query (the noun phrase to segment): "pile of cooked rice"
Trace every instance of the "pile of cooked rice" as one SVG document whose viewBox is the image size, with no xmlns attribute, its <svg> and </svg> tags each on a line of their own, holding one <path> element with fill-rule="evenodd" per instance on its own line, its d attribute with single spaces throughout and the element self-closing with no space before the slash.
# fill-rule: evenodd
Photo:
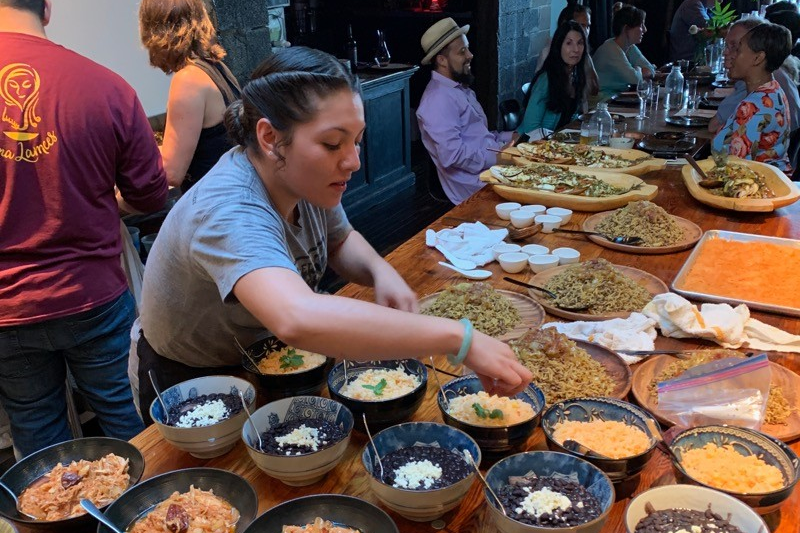
<svg viewBox="0 0 800 533">
<path fill-rule="evenodd" d="M 533 418 L 535 414 L 532 405 L 520 399 L 503 397 L 495 395 L 489 395 L 482 390 L 476 393 L 449 399 L 449 408 L 448 413 L 455 418 L 467 423 L 480 426 L 503 427 L 514 425 Z M 486 413 L 491 413 L 498 409 L 502 414 L 491 417 Z M 485 416 L 478 414 L 483 412 Z"/>
<path fill-rule="evenodd" d="M 584 309 L 586 313 L 597 314 L 641 311 L 653 298 L 651 293 L 618 270 L 605 259 L 599 258 L 568 266 L 564 271 L 555 275 L 545 283 L 544 288 L 556 294 L 556 299 L 547 298 L 554 306 L 569 309 Z"/>
<path fill-rule="evenodd" d="M 708 442 L 704 447 L 685 451 L 681 455 L 681 464 L 686 472 L 695 479 L 707 485 L 725 490 L 742 493 L 760 493 L 769 492 L 783 488 L 785 484 L 783 476 L 779 469 L 765 462 L 754 455 L 745 456 L 736 451 L 732 445 L 728 444 L 721 446 Z"/>
<path fill-rule="evenodd" d="M 581 396 L 608 396 L 614 391 L 615 385 L 606 368 L 568 338 L 552 328 L 531 330 L 521 337 L 509 343 L 520 362 L 533 373 L 533 383 L 543 391 L 548 404 Z"/>
<path fill-rule="evenodd" d="M 468 318 L 476 329 L 490 336 L 499 336 L 513 329 L 520 321 L 520 316 L 518 311 L 508 299 L 498 292 L 489 283 L 461 283 L 449 287 L 438 296 L 430 307 L 422 310 L 422 314 L 459 320 L 463 318 Z"/>
<path fill-rule="evenodd" d="M 638 237 L 642 239 L 641 246 L 650 247 L 658 247 L 674 245 L 682 240 L 685 233 L 672 216 L 659 206 L 649 201 L 636 201 L 628 204 L 604 219 L 596 226 L 595 231 L 611 237 Z"/>
<path fill-rule="evenodd" d="M 193 533 L 234 533 L 240 514 L 238 510 L 225 500 L 215 495 L 212 490 L 206 491 L 195 488 L 192 484 L 188 492 L 183 493 L 175 492 L 168 498 L 160 503 L 146 515 L 137 521 L 133 527 L 126 531 L 130 533 L 148 533 L 164 531 L 170 531 L 174 532 L 185 531 Z"/>
<path fill-rule="evenodd" d="M 555 425 L 553 429 L 553 439 L 561 445 L 566 440 L 573 440 L 599 453 L 615 459 L 631 457 L 641 454 L 648 450 L 653 442 L 647 434 L 637 427 L 617 421 L 594 420 L 586 422 L 566 420 Z"/>
<path fill-rule="evenodd" d="M 411 392 L 421 385 L 421 379 L 415 375 L 408 373 L 401 366 L 396 369 L 370 369 L 358 374 L 357 378 L 343 385 L 339 393 L 352 399 L 371 401 L 384 401 L 402 396 Z"/>
<path fill-rule="evenodd" d="M 286 346 L 280 350 L 268 354 L 258 362 L 258 369 L 261 374 L 288 374 L 301 372 L 315 368 L 325 363 L 326 357 L 322 355 Z M 300 362 L 299 366 L 292 365 L 295 361 Z"/>
</svg>

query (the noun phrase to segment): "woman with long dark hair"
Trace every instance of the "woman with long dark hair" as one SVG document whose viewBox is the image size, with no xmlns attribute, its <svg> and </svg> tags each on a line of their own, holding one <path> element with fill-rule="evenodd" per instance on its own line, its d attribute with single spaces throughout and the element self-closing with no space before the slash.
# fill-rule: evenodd
<svg viewBox="0 0 800 533">
<path fill-rule="evenodd" d="M 553 131 L 572 121 L 575 114 L 582 109 L 586 80 L 584 64 L 587 58 L 585 34 L 580 24 L 572 19 L 560 25 L 553 36 L 551 48 L 542 68 L 534 76 L 524 102 L 525 112 L 522 122 L 518 128 L 518 132 L 528 134 L 538 129 Z"/>
</svg>

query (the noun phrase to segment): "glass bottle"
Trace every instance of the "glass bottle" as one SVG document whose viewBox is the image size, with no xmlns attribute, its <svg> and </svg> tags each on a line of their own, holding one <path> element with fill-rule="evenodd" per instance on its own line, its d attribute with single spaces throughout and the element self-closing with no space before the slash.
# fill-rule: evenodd
<svg viewBox="0 0 800 533">
<path fill-rule="evenodd" d="M 354 39 L 352 25 L 348 23 L 347 34 L 346 50 L 347 58 L 349 59 L 352 71 L 355 71 L 357 68 L 358 56 L 357 45 L 357 41 Z"/>
<path fill-rule="evenodd" d="M 377 30 L 377 45 L 374 57 L 375 63 L 380 66 L 387 66 L 391 60 L 391 56 L 386 43 L 384 34 L 382 30 Z"/>
<path fill-rule="evenodd" d="M 612 118 L 608 110 L 608 106 L 606 102 L 599 102 L 597 107 L 591 118 L 591 129 L 597 132 L 597 144 L 600 146 L 607 146 L 611 137 L 614 123 Z"/>
<path fill-rule="evenodd" d="M 684 79 L 678 66 L 673 66 L 671 71 L 666 80 L 665 86 L 666 92 L 666 105 L 667 115 L 672 114 L 680 110 L 683 105 Z"/>
</svg>

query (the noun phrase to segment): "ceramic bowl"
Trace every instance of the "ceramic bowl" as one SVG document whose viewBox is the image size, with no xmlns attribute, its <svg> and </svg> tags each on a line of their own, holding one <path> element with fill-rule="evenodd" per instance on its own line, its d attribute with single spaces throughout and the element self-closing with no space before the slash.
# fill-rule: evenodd
<svg viewBox="0 0 800 533">
<path fill-rule="evenodd" d="M 242 357 L 242 364 L 245 369 L 256 377 L 260 386 L 259 392 L 267 402 L 283 398 L 306 395 L 311 396 L 319 395 L 325 386 L 326 378 L 336 360 L 328 356 L 322 365 L 299 372 L 280 374 L 266 374 L 259 371 L 256 365 L 263 359 L 273 352 L 279 352 L 288 346 L 275 337 L 268 337 L 254 343 L 247 348 L 250 358 L 244 355 Z"/>
<path fill-rule="evenodd" d="M 367 472 L 370 476 L 370 486 L 382 504 L 406 518 L 413 521 L 430 521 L 438 518 L 460 504 L 473 483 L 475 475 L 470 466 L 471 473 L 465 478 L 444 488 L 433 490 L 412 490 L 394 487 L 380 480 L 380 468 L 377 463 L 375 449 L 378 457 L 382 457 L 396 450 L 417 445 L 427 445 L 450 449 L 463 457 L 465 451 L 469 452 L 477 464 L 480 465 L 481 453 L 477 443 L 465 433 L 455 428 L 443 424 L 427 422 L 411 422 L 390 427 L 374 435 L 374 449 L 370 442 L 366 444 L 362 453 L 362 461 Z"/>
<path fill-rule="evenodd" d="M 544 528 L 524 524 L 504 515 L 498 507 L 493 497 L 484 488 L 484 497 L 488 504 L 491 516 L 498 530 L 502 533 L 554 533 L 558 532 L 569 533 L 597 533 L 602 529 L 615 498 L 614 488 L 608 477 L 594 465 L 571 455 L 548 451 L 534 451 L 517 454 L 503 459 L 490 468 L 485 477 L 490 487 L 497 493 L 508 483 L 509 477 L 524 476 L 531 472 L 539 477 L 566 476 L 584 487 L 600 502 L 601 514 L 593 520 L 575 527 L 553 528 Z"/>
<path fill-rule="evenodd" d="M 579 262 L 581 253 L 578 250 L 571 248 L 566 247 L 557 248 L 552 250 L 551 254 L 557 256 L 559 259 L 559 265 L 571 264 Z"/>
<path fill-rule="evenodd" d="M 507 243 L 503 242 L 496 245 L 492 247 L 492 251 L 494 259 L 497 260 L 501 254 L 519 252 L 522 247 L 517 244 Z"/>
<path fill-rule="evenodd" d="M 354 381 L 359 374 L 369 370 L 393 369 L 402 368 L 405 372 L 415 376 L 420 380 L 420 385 L 409 393 L 392 399 L 375 401 L 359 400 L 342 395 L 340 391 L 345 382 L 344 362 L 336 364 L 328 376 L 328 387 L 331 397 L 345 406 L 353 413 L 356 429 L 364 432 L 362 414 L 366 415 L 370 430 L 373 434 L 378 431 L 407 420 L 414 414 L 421 404 L 427 390 L 427 370 L 423 363 L 413 359 L 395 361 L 347 362 L 347 376 L 348 382 Z"/>
<path fill-rule="evenodd" d="M 35 481 L 50 471 L 59 463 L 66 464 L 83 459 L 91 461 L 99 459 L 111 453 L 129 459 L 128 473 L 130 478 L 130 486 L 134 486 L 141 479 L 145 466 L 144 459 L 138 448 L 128 442 L 119 439 L 103 437 L 90 437 L 67 441 L 50 446 L 25 457 L 12 466 L 0 479 L 11 490 L 18 496 Z M 16 503 L 4 490 L 0 490 L 0 515 L 20 526 L 31 529 L 56 532 L 75 531 L 92 527 L 96 520 L 87 514 L 62 520 L 50 521 L 37 520 L 22 514 L 17 510 Z"/>
<path fill-rule="evenodd" d="M 240 519 L 236 526 L 237 532 L 246 529 L 256 516 L 258 508 L 258 497 L 251 484 L 238 475 L 225 470 L 210 468 L 189 468 L 166 473 L 150 478 L 126 492 L 105 511 L 105 516 L 124 531 L 128 531 L 130 527 L 148 511 L 177 491 L 182 493 L 189 491 L 190 486 L 206 491 L 211 490 L 217 496 L 225 500 L 237 509 L 240 514 Z M 100 523 L 96 533 L 112 533 L 110 529 Z"/>
<path fill-rule="evenodd" d="M 507 202 L 495 205 L 495 210 L 498 217 L 503 220 L 510 220 L 510 216 L 511 212 L 520 209 L 521 204 L 514 202 Z"/>
<path fill-rule="evenodd" d="M 193 456 L 199 458 L 212 458 L 225 454 L 239 441 L 241 429 L 246 419 L 246 414 L 243 410 L 235 415 L 215 424 L 199 427 L 183 428 L 165 424 L 165 412 L 157 397 L 150 406 L 150 414 L 159 431 L 167 441 L 178 449 L 189 452 Z M 208 394 L 220 393 L 243 394 L 249 408 L 254 409 L 256 396 L 254 387 L 246 380 L 231 376 L 206 376 L 182 382 L 163 391 L 162 396 L 168 408 L 189 399 Z"/>
<path fill-rule="evenodd" d="M 764 493 L 745 493 L 725 490 L 702 483 L 687 474 L 673 462 L 673 467 L 678 482 L 693 484 L 708 487 L 732 496 L 744 502 L 760 514 L 767 514 L 777 509 L 792 493 L 797 483 L 800 470 L 800 462 L 797 455 L 783 442 L 754 430 L 724 425 L 708 425 L 689 429 L 677 434 L 670 445 L 680 460 L 683 453 L 689 450 L 702 447 L 708 443 L 713 443 L 719 446 L 728 444 L 733 446 L 736 451 L 744 455 L 755 455 L 768 464 L 779 469 L 784 477 L 784 486 L 777 490 Z"/>
<path fill-rule="evenodd" d="M 740 501 L 726 494 L 704 487 L 688 485 L 665 485 L 646 490 L 632 499 L 625 510 L 624 522 L 627 533 L 635 533 L 635 529 L 640 520 L 648 515 L 644 507 L 649 504 L 656 510 L 677 509 L 684 509 L 702 511 L 711 510 L 724 518 L 730 517 L 731 524 L 738 527 L 742 532 L 768 533 L 769 529 L 761 517 L 752 509 Z"/>
<path fill-rule="evenodd" d="M 543 255 L 534 255 L 529 257 L 528 262 L 533 272 L 537 274 L 554 267 L 558 266 L 560 261 L 560 257 L 550 254 L 545 254 Z"/>
<path fill-rule="evenodd" d="M 537 215 L 545 213 L 547 208 L 543 205 L 535 204 L 531 204 L 527 205 L 523 205 L 520 209 Z"/>
<path fill-rule="evenodd" d="M 538 255 L 545 255 L 549 253 L 549 248 L 545 246 L 537 244 L 529 244 L 522 247 L 522 252 L 528 254 L 529 256 Z"/>
<path fill-rule="evenodd" d="M 503 253 L 498 257 L 498 261 L 505 272 L 510 273 L 518 273 L 525 269 L 527 265 L 529 256 L 526 253 L 518 252 L 512 253 Z"/>
<path fill-rule="evenodd" d="M 274 401 L 260 408 L 251 416 L 259 434 L 281 423 L 293 420 L 318 419 L 326 420 L 338 426 L 347 436 L 332 446 L 315 452 L 291 456 L 268 454 L 258 448 L 258 435 L 249 420 L 242 428 L 242 439 L 246 444 L 248 453 L 255 464 L 264 472 L 290 486 L 305 486 L 319 481 L 340 462 L 347 448 L 354 424 L 353 414 L 348 409 L 337 401 L 315 396 L 300 396 Z"/>
<path fill-rule="evenodd" d="M 365 532 L 399 533 L 399 529 L 390 517 L 381 509 L 365 501 L 355 497 L 335 494 L 322 494 L 302 497 L 282 503 L 268 510 L 250 525 L 243 533 L 282 533 L 284 525 L 304 526 L 314 521 L 316 517 L 322 517 L 335 523 Z"/>
<path fill-rule="evenodd" d="M 437 403 L 446 424 L 462 431 L 476 441 L 484 455 L 491 455 L 495 456 L 507 453 L 524 445 L 539 423 L 545 404 L 544 394 L 539 388 L 532 384 L 523 391 L 513 397 L 522 400 L 531 405 L 534 413 L 534 417 L 526 421 L 511 426 L 499 427 L 490 427 L 474 425 L 460 420 L 449 414 L 441 391 L 437 395 Z M 483 390 L 482 384 L 476 375 L 471 374 L 454 379 L 443 385 L 442 389 L 449 399 L 459 396 L 477 393 Z"/>
<path fill-rule="evenodd" d="M 612 482 L 621 482 L 639 474 L 653 455 L 657 442 L 647 427 L 647 419 L 657 424 L 653 417 L 642 409 L 624 401 L 605 397 L 587 397 L 567 400 L 553 404 L 542 416 L 542 427 L 548 447 L 551 450 L 570 454 L 592 463 L 608 475 Z M 554 429 L 557 424 L 566 420 L 588 422 L 596 420 L 621 422 L 640 429 L 652 440 L 650 446 L 642 453 L 629 457 L 617 459 L 602 459 L 572 451 L 565 448 L 553 438 Z"/>
<path fill-rule="evenodd" d="M 536 215 L 532 212 L 520 209 L 512 212 L 510 218 L 512 225 L 516 228 L 525 228 L 531 226 L 534 222 Z"/>
<path fill-rule="evenodd" d="M 560 207 L 552 207 L 547 209 L 546 214 L 556 216 L 562 220 L 560 225 L 564 225 L 568 223 L 572 217 L 573 213 L 572 210 Z"/>
<path fill-rule="evenodd" d="M 609 143 L 610 148 L 629 149 L 633 147 L 636 141 L 635 139 L 624 136 L 614 137 L 610 138 Z"/>
<path fill-rule="evenodd" d="M 17 529 L 12 522 L 4 519 L 0 519 L 0 533 L 18 533 Z"/>
<path fill-rule="evenodd" d="M 552 233 L 554 229 L 559 228 L 562 222 L 559 216 L 544 214 L 546 215 L 537 215 L 534 220 L 536 224 L 542 224 L 542 233 Z"/>
</svg>

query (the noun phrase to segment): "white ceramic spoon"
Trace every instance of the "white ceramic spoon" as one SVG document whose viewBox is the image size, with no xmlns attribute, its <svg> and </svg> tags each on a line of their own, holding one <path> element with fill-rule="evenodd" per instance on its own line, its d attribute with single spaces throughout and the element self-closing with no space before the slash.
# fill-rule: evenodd
<svg viewBox="0 0 800 533">
<path fill-rule="evenodd" d="M 483 280 L 491 277 L 492 273 L 491 271 L 478 269 L 468 270 L 464 270 L 445 262 L 439 262 L 439 265 L 443 266 L 457 272 L 463 276 L 469 279 L 479 280 Z"/>
</svg>

